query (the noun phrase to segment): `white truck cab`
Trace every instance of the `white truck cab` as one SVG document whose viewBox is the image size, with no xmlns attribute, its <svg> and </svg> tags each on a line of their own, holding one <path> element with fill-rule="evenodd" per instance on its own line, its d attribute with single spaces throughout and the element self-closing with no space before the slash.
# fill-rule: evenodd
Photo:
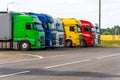
<svg viewBox="0 0 120 80">
<path fill-rule="evenodd" d="M 54 19 L 54 24 L 56 28 L 57 32 L 56 36 L 57 40 L 56 38 L 57 42 L 56 46 L 60 47 L 64 47 L 64 39 L 65 41 L 64 36 L 64 28 L 62 22 L 59 18 L 55 18 L 57 19 Z"/>
</svg>

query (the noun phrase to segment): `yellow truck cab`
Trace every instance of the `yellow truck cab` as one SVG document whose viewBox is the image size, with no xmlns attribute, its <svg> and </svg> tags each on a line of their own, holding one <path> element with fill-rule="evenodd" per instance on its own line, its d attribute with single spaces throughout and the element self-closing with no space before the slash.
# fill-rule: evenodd
<svg viewBox="0 0 120 80">
<path fill-rule="evenodd" d="M 66 42 L 65 45 L 67 47 L 82 46 L 82 35 L 80 27 L 81 23 L 77 20 L 74 18 L 60 18 L 62 22 L 64 27 L 65 41 Z"/>
</svg>

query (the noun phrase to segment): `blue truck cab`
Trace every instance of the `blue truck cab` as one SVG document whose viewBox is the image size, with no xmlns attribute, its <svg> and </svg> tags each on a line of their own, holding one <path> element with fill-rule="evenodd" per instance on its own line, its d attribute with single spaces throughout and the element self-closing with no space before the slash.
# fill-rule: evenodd
<svg viewBox="0 0 120 80">
<path fill-rule="evenodd" d="M 40 13 L 35 13 L 29 12 L 28 14 L 32 15 L 36 15 L 42 23 L 43 29 L 44 27 L 45 35 L 45 46 L 48 47 L 54 47 L 52 48 L 57 47 L 56 42 L 57 44 L 56 39 L 56 35 L 57 33 L 56 28 L 54 24 L 54 20 L 51 16 L 47 14 L 41 14 L 43 13 L 38 14 Z"/>
</svg>

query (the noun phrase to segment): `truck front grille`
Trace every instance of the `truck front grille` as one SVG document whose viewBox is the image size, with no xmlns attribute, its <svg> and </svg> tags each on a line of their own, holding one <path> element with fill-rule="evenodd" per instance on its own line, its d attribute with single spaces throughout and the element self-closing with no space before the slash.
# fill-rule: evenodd
<svg viewBox="0 0 120 80">
<path fill-rule="evenodd" d="M 40 43 L 44 43 L 45 42 L 45 38 L 46 37 L 42 36 L 40 38 Z"/>
<path fill-rule="evenodd" d="M 82 44 L 83 40 L 83 35 L 81 33 L 79 36 L 80 44 Z"/>
<path fill-rule="evenodd" d="M 63 41 L 64 43 L 63 39 L 64 40 L 63 38 L 59 38 L 59 45 L 63 45 Z"/>
<path fill-rule="evenodd" d="M 52 45 L 56 45 L 56 40 L 52 40 Z"/>
<path fill-rule="evenodd" d="M 52 34 L 52 40 L 56 40 L 56 34 Z"/>
<path fill-rule="evenodd" d="M 52 34 L 52 45 L 56 45 L 56 34 Z"/>
<path fill-rule="evenodd" d="M 79 36 L 80 39 L 83 39 L 83 35 L 81 33 Z"/>
<path fill-rule="evenodd" d="M 41 46 L 45 46 L 45 44 L 41 44 Z"/>
</svg>

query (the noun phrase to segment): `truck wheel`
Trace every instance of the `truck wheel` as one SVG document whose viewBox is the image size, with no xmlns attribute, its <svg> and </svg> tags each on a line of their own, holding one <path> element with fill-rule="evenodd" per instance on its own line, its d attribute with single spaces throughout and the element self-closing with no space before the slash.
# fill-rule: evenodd
<svg viewBox="0 0 120 80">
<path fill-rule="evenodd" d="M 20 50 L 25 51 L 29 50 L 30 48 L 30 43 L 26 41 L 24 41 L 20 43 Z"/>
<path fill-rule="evenodd" d="M 85 48 L 86 46 L 86 42 L 87 41 L 83 40 L 83 44 L 82 47 Z"/>
<path fill-rule="evenodd" d="M 72 41 L 68 40 L 66 43 L 66 47 L 72 47 Z"/>
</svg>

